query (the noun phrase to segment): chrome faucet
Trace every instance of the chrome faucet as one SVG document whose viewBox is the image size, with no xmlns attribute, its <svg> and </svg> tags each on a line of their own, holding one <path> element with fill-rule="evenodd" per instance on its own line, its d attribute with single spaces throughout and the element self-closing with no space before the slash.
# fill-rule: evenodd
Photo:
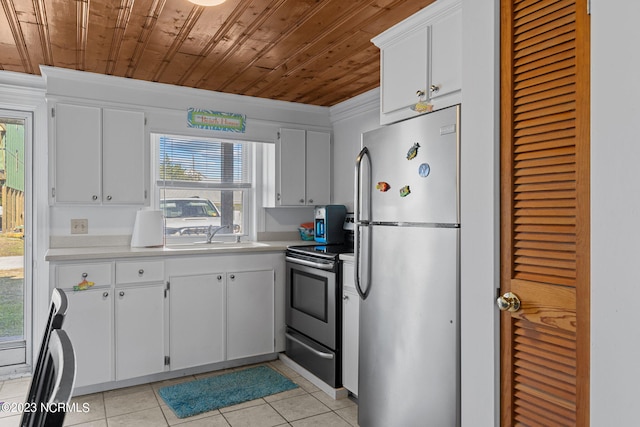
<svg viewBox="0 0 640 427">
<path fill-rule="evenodd" d="M 212 226 L 214 225 L 209 225 L 207 232 L 207 243 L 212 243 L 213 238 L 219 231 L 228 227 L 227 225 L 216 227 Z"/>
</svg>

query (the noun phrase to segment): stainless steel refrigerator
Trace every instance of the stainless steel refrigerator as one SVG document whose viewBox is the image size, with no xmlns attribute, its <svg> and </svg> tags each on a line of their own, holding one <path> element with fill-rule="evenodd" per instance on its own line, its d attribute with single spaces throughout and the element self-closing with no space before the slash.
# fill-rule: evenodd
<svg viewBox="0 0 640 427">
<path fill-rule="evenodd" d="M 362 149 L 356 161 L 355 204 L 355 248 L 356 284 L 361 297 L 360 307 L 358 420 L 360 427 L 416 426 L 437 427 L 458 426 L 460 422 L 459 253 L 460 231 L 459 165 L 460 151 L 459 127 L 460 121 L 460 106 L 454 106 L 364 133 L 362 137 Z"/>
</svg>

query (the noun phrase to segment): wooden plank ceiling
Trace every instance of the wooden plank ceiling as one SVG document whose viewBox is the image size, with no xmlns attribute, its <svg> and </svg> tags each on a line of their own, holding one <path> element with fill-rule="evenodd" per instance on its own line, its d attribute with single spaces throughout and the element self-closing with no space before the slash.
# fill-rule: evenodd
<svg viewBox="0 0 640 427">
<path fill-rule="evenodd" d="M 210 7 L 195 6 L 186 0 L 0 0 L 0 70 L 39 75 L 39 64 L 216 91 L 324 106 L 330 106 L 379 86 L 379 51 L 369 40 L 436 0 L 228 0 L 222 5 Z"/>
</svg>

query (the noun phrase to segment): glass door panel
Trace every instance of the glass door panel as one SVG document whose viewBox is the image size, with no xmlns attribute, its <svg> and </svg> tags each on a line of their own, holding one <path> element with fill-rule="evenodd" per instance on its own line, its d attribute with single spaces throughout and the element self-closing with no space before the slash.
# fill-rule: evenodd
<svg viewBox="0 0 640 427">
<path fill-rule="evenodd" d="M 2 373 L 12 366 L 26 365 L 27 359 L 27 332 L 30 325 L 26 315 L 30 311 L 27 304 L 29 292 L 25 286 L 25 210 L 25 171 L 26 137 L 30 132 L 27 127 L 30 121 L 26 115 L 14 112 L 0 111 L 0 286 L 0 368 Z"/>
</svg>

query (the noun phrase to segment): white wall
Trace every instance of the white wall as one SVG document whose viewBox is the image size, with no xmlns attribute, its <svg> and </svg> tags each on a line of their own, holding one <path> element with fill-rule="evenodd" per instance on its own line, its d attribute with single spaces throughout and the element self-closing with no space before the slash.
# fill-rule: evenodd
<svg viewBox="0 0 640 427">
<path fill-rule="evenodd" d="M 499 285 L 499 59 L 499 0 L 463 0 L 463 33 L 462 90 L 461 137 L 461 322 L 462 426 L 499 426 L 499 320 L 495 302 L 496 289 Z"/>
<path fill-rule="evenodd" d="M 640 296 L 640 249 L 640 180 L 638 173 L 640 162 L 640 81 L 638 74 L 640 59 L 636 45 L 640 37 L 640 27 L 637 22 L 640 12 L 640 3 L 620 0 L 591 0 L 592 11 L 591 16 L 592 53 L 591 65 L 591 300 L 591 426 L 638 425 L 638 384 L 640 380 L 640 312 L 637 307 Z"/>
<path fill-rule="evenodd" d="M 353 212 L 354 206 L 354 192 L 355 160 L 361 149 L 361 133 L 380 127 L 379 106 L 379 88 L 375 89 L 334 106 L 330 110 L 330 115 L 333 128 L 332 179 L 332 204 L 344 204 L 349 212 Z"/>
</svg>

